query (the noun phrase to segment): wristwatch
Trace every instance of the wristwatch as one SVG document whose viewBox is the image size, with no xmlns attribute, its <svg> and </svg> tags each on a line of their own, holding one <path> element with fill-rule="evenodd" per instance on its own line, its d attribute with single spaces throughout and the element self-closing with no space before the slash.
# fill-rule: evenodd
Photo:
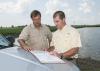
<svg viewBox="0 0 100 71">
<path fill-rule="evenodd" d="M 63 55 L 62 53 L 60 59 L 63 59 Z"/>
</svg>

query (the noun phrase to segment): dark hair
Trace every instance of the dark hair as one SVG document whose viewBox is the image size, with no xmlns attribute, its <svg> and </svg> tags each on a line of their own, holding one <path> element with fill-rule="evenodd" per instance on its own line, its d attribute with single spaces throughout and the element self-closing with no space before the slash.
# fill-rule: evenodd
<svg viewBox="0 0 100 71">
<path fill-rule="evenodd" d="M 34 10 L 32 11 L 30 16 L 32 17 L 30 18 L 35 17 L 39 15 L 41 18 L 41 14 L 38 10 Z"/>
<path fill-rule="evenodd" d="M 54 19 L 56 16 L 59 16 L 60 20 L 61 19 L 65 18 L 65 15 L 63 11 L 56 11 L 53 16 Z"/>
</svg>

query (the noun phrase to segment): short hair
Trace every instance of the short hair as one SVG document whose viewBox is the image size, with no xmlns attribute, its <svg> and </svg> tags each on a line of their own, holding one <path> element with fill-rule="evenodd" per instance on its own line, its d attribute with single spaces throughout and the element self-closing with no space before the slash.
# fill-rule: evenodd
<svg viewBox="0 0 100 71">
<path fill-rule="evenodd" d="M 32 11 L 30 16 L 32 17 L 30 18 L 35 17 L 39 15 L 41 18 L 41 14 L 38 10 L 34 10 Z"/>
<path fill-rule="evenodd" d="M 60 19 L 66 18 L 65 17 L 65 15 L 63 11 L 56 11 L 53 16 L 53 18 L 57 17 L 58 15 Z"/>
</svg>

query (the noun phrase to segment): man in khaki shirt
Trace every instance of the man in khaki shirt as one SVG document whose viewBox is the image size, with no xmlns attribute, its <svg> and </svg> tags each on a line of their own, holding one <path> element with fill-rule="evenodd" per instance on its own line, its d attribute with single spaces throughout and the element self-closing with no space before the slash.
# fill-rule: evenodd
<svg viewBox="0 0 100 71">
<path fill-rule="evenodd" d="M 65 19 L 65 15 L 64 12 L 60 11 L 56 11 L 58 12 L 55 12 L 53 16 L 54 22 L 58 30 L 57 31 L 53 33 L 52 41 L 50 46 L 52 46 L 47 50 L 51 52 L 51 54 L 55 55 L 61 58 L 76 58 L 77 57 L 76 53 L 77 54 L 80 47 L 82 47 L 81 43 L 80 36 L 79 32 L 74 28 L 70 26 L 69 27 L 65 21 L 66 17 Z"/>
<path fill-rule="evenodd" d="M 21 47 L 26 50 L 28 51 L 35 50 L 43 50 L 49 47 L 49 44 L 52 38 L 52 34 L 47 26 L 41 24 L 41 13 L 39 11 L 36 10 L 32 11 L 31 16 L 31 18 L 33 22 L 34 23 L 27 26 L 24 28 L 19 36 L 18 42 L 19 42 Z"/>
</svg>

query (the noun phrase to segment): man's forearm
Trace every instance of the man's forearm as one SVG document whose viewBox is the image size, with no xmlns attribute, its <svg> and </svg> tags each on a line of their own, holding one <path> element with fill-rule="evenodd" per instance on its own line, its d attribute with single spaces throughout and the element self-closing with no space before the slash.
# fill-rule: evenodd
<svg viewBox="0 0 100 71">
<path fill-rule="evenodd" d="M 52 46 L 48 48 L 47 51 L 49 51 L 49 52 L 54 50 L 54 46 Z"/>
<path fill-rule="evenodd" d="M 78 48 L 73 48 L 68 51 L 64 52 L 63 55 L 64 58 L 69 58 L 73 56 L 77 53 L 78 53 L 79 48 L 77 47 Z"/>
<path fill-rule="evenodd" d="M 30 51 L 34 49 L 25 44 L 25 41 L 23 39 L 19 39 L 18 41 L 21 47 L 22 48 L 27 51 Z"/>
<path fill-rule="evenodd" d="M 23 39 L 19 39 L 18 41 L 21 47 L 24 48 L 25 45 L 26 47 L 25 41 Z"/>
</svg>

